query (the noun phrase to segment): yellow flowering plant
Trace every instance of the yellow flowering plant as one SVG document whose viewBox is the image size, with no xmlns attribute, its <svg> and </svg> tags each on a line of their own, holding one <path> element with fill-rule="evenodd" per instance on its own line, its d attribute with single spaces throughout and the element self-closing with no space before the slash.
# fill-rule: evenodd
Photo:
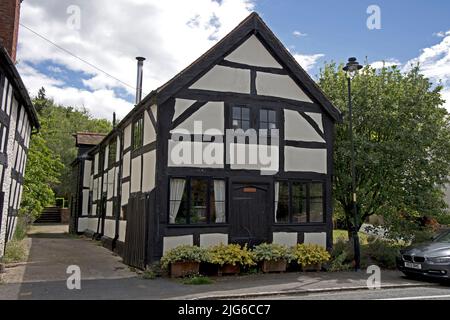
<svg viewBox="0 0 450 320">
<path fill-rule="evenodd" d="M 246 244 L 242 247 L 238 244 L 229 244 L 227 245 L 221 244 L 217 245 L 208 249 L 208 262 L 222 266 L 226 264 L 234 265 L 248 266 L 252 266 L 256 264 L 254 260 L 254 256 L 252 252 L 248 249 Z"/>
<path fill-rule="evenodd" d="M 322 264 L 330 260 L 331 256 L 326 249 L 318 245 L 310 244 L 298 244 L 292 248 L 292 253 L 295 258 L 294 261 L 298 261 L 296 262 L 303 267 L 320 264 Z"/>
</svg>

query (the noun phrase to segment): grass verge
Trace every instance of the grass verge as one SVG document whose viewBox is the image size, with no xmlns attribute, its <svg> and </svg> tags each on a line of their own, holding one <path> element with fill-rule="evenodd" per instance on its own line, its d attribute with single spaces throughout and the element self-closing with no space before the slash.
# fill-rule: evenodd
<svg viewBox="0 0 450 320">
<path fill-rule="evenodd" d="M 26 242 L 26 240 L 21 240 L 13 239 L 7 243 L 5 253 L 3 259 L 3 263 L 7 264 L 24 262 L 27 260 L 28 254 L 28 250 Z"/>
<path fill-rule="evenodd" d="M 183 279 L 182 282 L 183 284 L 188 285 L 203 285 L 212 284 L 213 282 L 210 278 L 205 276 L 200 275 L 196 275 Z"/>
</svg>

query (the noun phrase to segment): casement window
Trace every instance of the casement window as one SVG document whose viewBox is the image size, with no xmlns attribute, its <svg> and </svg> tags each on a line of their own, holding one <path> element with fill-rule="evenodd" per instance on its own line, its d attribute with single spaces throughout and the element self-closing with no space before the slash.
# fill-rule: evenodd
<svg viewBox="0 0 450 320">
<path fill-rule="evenodd" d="M 225 205 L 225 181 L 208 178 L 170 178 L 169 203 L 169 224 L 214 224 L 226 222 Z"/>
<path fill-rule="evenodd" d="M 232 109 L 232 128 L 236 130 L 237 129 L 241 129 L 245 131 L 251 128 L 250 108 L 245 106 L 233 106 Z"/>
<path fill-rule="evenodd" d="M 115 138 L 113 138 L 109 145 L 108 163 L 109 167 L 110 166 L 116 162 L 117 143 L 117 139 Z"/>
<path fill-rule="evenodd" d="M 133 150 L 135 150 L 143 146 L 143 118 L 142 116 L 136 120 L 133 124 L 132 131 L 132 142 Z"/>
<path fill-rule="evenodd" d="M 270 137 L 270 130 L 275 129 L 277 129 L 277 122 L 276 111 L 268 109 L 260 109 L 259 112 L 259 129 L 261 130 L 263 129 L 268 131 L 263 131 L 262 134 L 268 133 L 266 134 Z"/>
<path fill-rule="evenodd" d="M 104 167 L 105 151 L 103 148 L 99 153 L 99 168 L 97 173 L 102 173 L 105 168 Z"/>
<path fill-rule="evenodd" d="M 277 111 L 274 109 L 266 108 L 262 108 L 257 105 L 241 105 L 237 104 L 231 106 L 230 114 L 227 127 L 234 130 L 241 129 L 245 132 L 249 129 L 253 129 L 257 131 L 258 136 L 262 136 L 260 135 L 271 137 L 271 129 L 279 129 Z M 263 130 L 261 132 L 258 130 Z"/>
<path fill-rule="evenodd" d="M 323 184 L 324 183 L 318 182 L 277 181 L 274 186 L 275 193 L 274 204 L 274 217 L 276 223 L 294 224 L 313 223 L 324 223 L 324 207 Z"/>
</svg>

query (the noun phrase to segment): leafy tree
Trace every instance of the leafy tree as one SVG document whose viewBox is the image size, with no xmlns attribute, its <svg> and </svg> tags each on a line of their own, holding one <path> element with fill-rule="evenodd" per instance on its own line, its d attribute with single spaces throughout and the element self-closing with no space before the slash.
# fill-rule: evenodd
<svg viewBox="0 0 450 320">
<path fill-rule="evenodd" d="M 37 218 L 45 207 L 54 203 L 54 193 L 52 188 L 59 183 L 60 172 L 63 167 L 58 155 L 56 157 L 46 144 L 46 140 L 39 134 L 32 136 L 28 153 L 23 195 L 21 203 L 20 213 L 31 220 Z"/>
<path fill-rule="evenodd" d="M 77 152 L 73 135 L 77 132 L 89 132 L 108 133 L 112 128 L 111 123 L 105 119 L 94 119 L 85 108 L 76 108 L 69 106 L 56 105 L 53 100 L 46 97 L 45 88 L 40 89 L 37 97 L 33 101 L 38 111 L 39 117 L 41 124 L 41 135 L 54 155 L 59 156 L 64 166 L 60 170 L 60 183 L 54 184 L 53 189 L 57 196 L 68 198 L 70 193 L 72 177 L 71 163 L 76 159 Z"/>
<path fill-rule="evenodd" d="M 405 73 L 394 67 L 376 70 L 367 65 L 352 81 L 352 91 L 356 166 L 357 202 L 358 206 L 357 229 L 372 214 L 382 215 L 392 235 L 400 234 L 405 235 L 418 226 L 421 217 L 432 217 L 444 214 L 443 185 L 447 182 L 450 171 L 450 129 L 449 115 L 444 107 L 440 92 L 443 88 L 439 85 L 435 86 L 421 74 L 418 66 Z M 342 67 L 332 63 L 325 66 L 320 74 L 319 84 L 330 99 L 344 114 L 344 123 L 337 126 L 334 158 L 335 164 L 334 194 L 337 210 L 342 212 L 343 221 L 349 230 L 353 222 L 351 191 L 350 144 L 347 111 L 347 79 Z"/>
</svg>

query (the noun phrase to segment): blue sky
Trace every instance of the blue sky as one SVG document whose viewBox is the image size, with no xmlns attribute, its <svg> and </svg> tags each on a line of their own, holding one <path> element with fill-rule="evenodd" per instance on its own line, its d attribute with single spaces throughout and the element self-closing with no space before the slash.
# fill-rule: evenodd
<svg viewBox="0 0 450 320">
<path fill-rule="evenodd" d="M 321 0 L 307 1 L 285 0 L 280 1 L 266 0 L 258 0 L 256 7 L 273 30 L 287 46 L 295 45 L 295 49 L 303 54 L 324 53 L 325 57 L 321 60 L 343 62 L 350 56 L 356 56 L 362 63 L 368 57 L 369 61 L 396 59 L 403 63 L 418 56 L 421 49 L 431 46 L 437 42 L 437 38 L 434 34 L 440 31 L 446 31 L 450 29 L 450 1 L 441 0 L 427 1 L 410 0 L 380 1 L 351 0 L 341 1 Z M 369 16 L 366 12 L 368 6 L 373 4 L 379 5 L 381 14 L 381 30 L 369 30 L 365 24 Z M 297 30 L 308 35 L 297 38 L 292 35 L 292 30 Z M 317 68 L 313 68 L 312 73 L 317 74 Z"/>
<path fill-rule="evenodd" d="M 361 63 L 367 61 L 374 66 L 380 66 L 382 61 L 397 65 L 404 70 L 411 63 L 421 62 L 424 74 L 434 82 L 441 81 L 444 86 L 443 96 L 448 101 L 446 106 L 450 111 L 450 1 L 438 0 L 431 1 L 381 0 L 377 1 L 355 0 L 338 1 L 326 0 L 301 1 L 289 0 L 163 0 L 95 0 L 27 0 L 22 3 L 21 23 L 99 68 L 118 78 L 120 82 L 77 60 L 22 27 L 19 34 L 18 68 L 31 95 L 35 95 L 40 87 L 44 86 L 49 96 L 61 104 L 87 108 L 94 116 L 111 118 L 114 110 L 122 119 L 133 106 L 134 86 L 136 79 L 136 56 L 148 57 L 144 67 L 144 95 L 167 81 L 201 55 L 232 29 L 252 11 L 257 11 L 305 69 L 315 78 L 325 61 L 345 62 L 349 56 L 356 56 Z M 380 8 L 381 27 L 378 31 L 367 29 L 368 8 L 371 4 Z"/>
</svg>

